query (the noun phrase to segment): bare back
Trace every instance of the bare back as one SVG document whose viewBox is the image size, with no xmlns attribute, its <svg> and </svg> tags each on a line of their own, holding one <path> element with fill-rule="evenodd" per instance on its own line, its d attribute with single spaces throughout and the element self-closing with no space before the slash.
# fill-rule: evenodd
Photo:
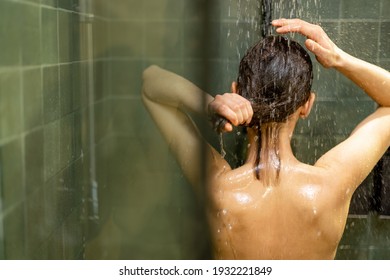
<svg viewBox="0 0 390 280">
<path fill-rule="evenodd" d="M 348 198 L 344 197 L 331 186 L 327 185 L 326 173 L 320 168 L 298 163 L 293 166 L 285 166 L 281 172 L 278 186 L 266 187 L 263 182 L 254 178 L 251 164 L 247 164 L 237 169 L 229 171 L 210 182 L 212 190 L 210 193 L 211 205 L 208 209 L 208 216 L 214 248 L 214 258 L 219 259 L 333 259 L 344 229 L 349 203 Z"/>
<path fill-rule="evenodd" d="M 189 114 L 207 115 L 205 104 L 215 113 L 230 121 L 225 125 L 225 131 L 232 131 L 233 126 L 250 123 L 253 115 L 251 104 L 248 100 L 238 95 L 232 84 L 232 92 L 212 97 L 187 80 L 171 72 L 152 66 L 145 70 L 143 75 L 144 83 L 142 94 L 142 100 L 171 150 L 184 174 L 201 200 L 206 202 L 206 208 L 213 245 L 214 257 L 218 259 L 333 259 L 344 229 L 352 196 L 355 190 L 370 172 L 390 145 L 390 73 L 386 70 L 353 57 L 336 47 L 320 27 L 297 19 L 289 20 L 282 19 L 272 22 L 278 33 L 298 32 L 307 37 L 305 44 L 323 66 L 335 68 L 362 88 L 366 94 L 379 104 L 379 108 L 356 127 L 349 137 L 326 153 L 312 166 L 301 163 L 295 159 L 290 145 L 291 137 L 298 119 L 307 117 L 315 98 L 310 98 L 306 103 L 297 109 L 279 131 L 278 146 L 278 153 L 281 162 L 278 180 L 274 184 L 265 183 L 264 177 L 256 178 L 253 169 L 256 161 L 253 155 L 259 155 L 254 145 L 256 137 L 249 137 L 247 164 L 233 170 L 216 150 L 203 138 Z M 204 170 L 208 171 L 208 183 L 203 182 Z M 262 160 L 267 163 L 269 158 L 261 156 Z"/>
<path fill-rule="evenodd" d="M 300 114 L 306 110 L 304 106 L 295 113 L 295 120 L 288 123 L 280 130 L 279 137 L 281 166 L 279 182 L 270 187 L 253 175 L 254 160 L 248 160 L 246 164 L 236 169 L 232 169 L 216 150 L 202 138 L 194 124 L 185 112 L 178 109 L 180 103 L 189 111 L 202 113 L 202 97 L 204 93 L 190 82 L 174 74 L 156 67 L 149 67 L 144 74 L 145 83 L 143 91 L 143 100 L 153 118 L 171 149 L 188 181 L 192 184 L 197 195 L 203 201 L 207 201 L 206 208 L 213 245 L 214 257 L 218 259 L 333 259 L 346 222 L 350 201 L 355 190 L 366 177 L 389 146 L 390 134 L 390 114 L 390 108 L 381 107 L 359 124 L 349 137 L 322 156 L 312 167 L 296 160 L 291 150 L 290 137 Z M 209 180 L 206 186 L 202 178 L 205 158 Z M 237 93 L 227 96 L 237 98 Z M 208 100 L 213 99 L 206 94 Z M 204 156 L 199 152 L 204 150 Z"/>
</svg>

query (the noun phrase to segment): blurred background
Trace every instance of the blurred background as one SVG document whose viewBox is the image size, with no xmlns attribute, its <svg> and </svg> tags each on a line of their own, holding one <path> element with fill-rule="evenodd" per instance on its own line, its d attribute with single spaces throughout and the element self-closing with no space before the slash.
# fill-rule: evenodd
<svg viewBox="0 0 390 280">
<path fill-rule="evenodd" d="M 209 259 L 211 255 L 206 225 L 200 205 L 142 104 L 140 97 L 143 70 L 150 64 L 156 64 L 185 77 L 214 95 L 229 91 L 231 82 L 236 79 L 239 60 L 249 46 L 260 39 L 264 9 L 262 0 L 23 0 L 0 0 L 0 259 Z M 347 52 L 390 70 L 390 0 L 275 0 L 269 1 L 272 18 L 297 17 L 320 24 L 334 41 Z M 311 117 L 297 127 L 293 143 L 298 159 L 312 164 L 326 151 L 344 139 L 361 120 L 375 109 L 376 105 L 358 88 L 333 70 L 325 70 L 316 63 L 314 89 L 317 94 L 317 102 Z M 337 259 L 390 259 L 390 155 L 386 154 L 354 195 L 346 230 L 338 250 Z M 228 159 L 234 167 L 242 162 L 242 148 L 238 143 L 245 135 L 241 130 L 224 136 Z M 219 149 L 217 135 L 209 134 L 210 141 Z M 293 36 L 296 40 L 303 42 L 299 36 Z"/>
</svg>

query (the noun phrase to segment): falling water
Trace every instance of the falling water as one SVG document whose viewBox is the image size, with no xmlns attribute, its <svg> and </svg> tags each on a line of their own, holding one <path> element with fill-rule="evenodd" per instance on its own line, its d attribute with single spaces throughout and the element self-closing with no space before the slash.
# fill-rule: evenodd
<svg viewBox="0 0 390 280">
<path fill-rule="evenodd" d="M 227 18 L 231 21 L 233 20 L 232 15 L 234 14 L 232 11 L 236 12 L 234 23 L 232 21 L 227 32 L 227 38 L 231 39 L 229 46 L 234 47 L 239 58 L 252 43 L 265 36 L 274 33 L 271 25 L 272 19 L 281 18 L 301 18 L 314 23 L 318 23 L 321 19 L 318 11 L 321 9 L 321 0 L 256 0 L 230 0 L 229 4 Z"/>
<path fill-rule="evenodd" d="M 228 8 L 224 17 L 227 19 L 226 42 L 223 46 L 229 54 L 226 58 L 226 74 L 230 82 L 236 78 L 239 61 L 248 49 L 260 39 L 266 35 L 276 34 L 271 24 L 272 20 L 278 18 L 300 18 L 315 23 L 320 21 L 319 11 L 321 8 L 321 0 L 229 0 Z M 238 158 L 240 157 L 239 153 L 246 149 L 238 148 L 240 142 L 245 135 L 244 134 L 236 138 L 236 153 Z M 226 154 L 225 150 L 223 146 L 224 142 L 220 134 L 219 139 L 221 149 L 221 153 Z M 303 38 L 295 34 L 290 34 L 294 39 L 303 44 Z M 305 125 L 310 128 L 310 120 L 308 120 Z"/>
<path fill-rule="evenodd" d="M 223 159 L 226 155 L 226 152 L 224 148 L 223 135 L 223 133 L 221 132 L 219 132 L 219 139 L 220 149 L 220 153 Z"/>
<path fill-rule="evenodd" d="M 229 3 L 226 17 L 228 21 L 228 26 L 226 34 L 227 43 L 223 46 L 228 48 L 228 52 L 234 55 L 227 57 L 227 71 L 231 76 L 235 76 L 237 71 L 237 65 L 248 48 L 264 36 L 274 34 L 274 29 L 271 24 L 272 20 L 278 18 L 300 18 L 317 24 L 321 19 L 319 13 L 321 6 L 321 0 L 233 0 L 229 0 Z M 300 37 L 292 34 L 293 37 Z"/>
<path fill-rule="evenodd" d="M 271 34 L 272 30 L 271 21 L 272 23 L 272 0 L 263 0 L 262 3 L 262 37 L 264 37 Z"/>
<path fill-rule="evenodd" d="M 228 27 L 226 36 L 227 40 L 228 53 L 235 54 L 234 65 L 241 59 L 242 55 L 254 42 L 260 38 L 261 20 L 260 12 L 261 10 L 261 0 L 229 0 L 228 13 L 227 11 Z M 228 57 L 227 70 L 230 71 L 229 66 L 230 62 Z M 236 71 L 236 67 L 234 67 L 231 71 Z"/>
<path fill-rule="evenodd" d="M 273 12 L 273 18 L 300 18 L 308 21 L 314 23 L 319 23 L 320 19 L 319 11 L 321 10 L 321 0 L 310 0 L 306 1 L 300 0 L 271 0 L 272 4 L 271 4 Z"/>
</svg>

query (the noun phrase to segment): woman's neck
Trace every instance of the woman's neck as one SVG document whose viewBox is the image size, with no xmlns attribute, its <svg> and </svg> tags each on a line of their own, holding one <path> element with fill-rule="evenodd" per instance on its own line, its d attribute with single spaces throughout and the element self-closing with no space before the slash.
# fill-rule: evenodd
<svg viewBox="0 0 390 280">
<path fill-rule="evenodd" d="M 247 162 L 254 162 L 256 158 L 258 151 L 258 144 L 261 140 L 261 148 L 265 147 L 267 143 L 270 143 L 269 148 L 273 147 L 273 150 L 279 154 L 283 158 L 294 157 L 291 146 L 291 139 L 296 124 L 290 125 L 292 124 L 287 122 L 285 123 L 271 123 L 263 125 L 261 129 L 262 131 L 262 139 L 258 139 L 258 134 L 256 130 L 252 128 L 248 128 L 248 148 Z M 270 137 L 273 139 L 266 139 Z"/>
<path fill-rule="evenodd" d="M 292 151 L 291 144 L 291 139 L 297 120 L 295 117 L 291 117 L 285 123 L 269 123 L 261 125 L 261 137 L 259 138 L 258 131 L 254 128 L 248 128 L 248 132 L 249 148 L 246 163 L 253 164 L 256 169 L 256 176 L 262 178 L 264 174 L 268 174 L 265 177 L 269 177 L 277 178 L 282 167 L 282 164 L 287 162 L 296 161 L 296 159 Z M 260 154 L 260 158 L 259 155 L 259 147 L 261 147 Z"/>
</svg>

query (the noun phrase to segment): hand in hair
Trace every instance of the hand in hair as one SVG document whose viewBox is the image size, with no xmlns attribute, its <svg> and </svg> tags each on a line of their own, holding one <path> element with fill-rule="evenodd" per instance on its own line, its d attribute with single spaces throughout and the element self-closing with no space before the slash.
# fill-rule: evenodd
<svg viewBox="0 0 390 280">
<path fill-rule="evenodd" d="M 222 132 L 229 132 L 233 130 L 233 125 L 237 126 L 245 124 L 249 124 L 252 118 L 253 114 L 252 106 L 248 100 L 241 96 L 237 94 L 233 93 L 226 93 L 222 95 L 216 95 L 213 101 L 209 103 L 208 108 L 209 116 L 218 115 L 226 119 L 227 121 L 222 129 Z"/>
<path fill-rule="evenodd" d="M 337 67 L 340 60 L 340 55 L 341 51 L 331 40 L 320 26 L 308 23 L 308 22 L 298 19 L 280 19 L 272 21 L 272 25 L 278 28 L 275 31 L 281 34 L 292 33 L 300 33 L 308 38 L 305 43 L 306 47 L 313 53 L 315 54 L 318 61 L 322 65 L 327 68 L 333 67 Z"/>
</svg>

